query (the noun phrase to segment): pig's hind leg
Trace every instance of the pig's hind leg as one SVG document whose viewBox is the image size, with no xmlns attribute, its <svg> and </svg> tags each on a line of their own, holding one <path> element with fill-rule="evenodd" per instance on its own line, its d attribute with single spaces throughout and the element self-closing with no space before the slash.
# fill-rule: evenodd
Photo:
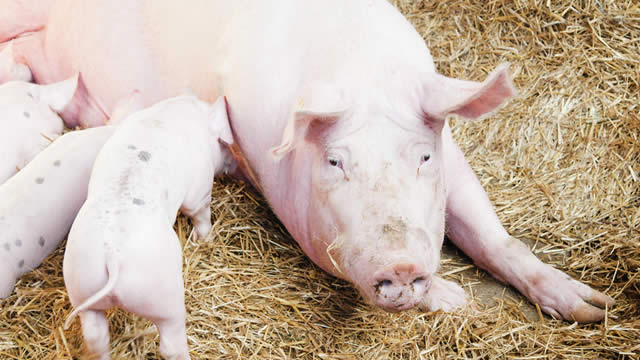
<svg viewBox="0 0 640 360">
<path fill-rule="evenodd" d="M 9 268 L 10 263 L 6 263 L 1 266 L 5 268 L 0 271 L 0 299 L 4 299 L 8 297 L 13 291 L 15 287 L 16 279 L 17 278 L 13 270 L 14 269 Z"/>
<path fill-rule="evenodd" d="M 185 320 L 186 322 L 186 315 L 182 316 L 183 317 L 177 316 L 167 319 L 157 320 L 154 322 L 160 334 L 160 341 L 159 350 L 163 357 L 169 360 L 186 360 L 190 359 L 187 342 Z"/>
<path fill-rule="evenodd" d="M 571 321 L 592 322 L 601 320 L 605 315 L 604 308 L 615 303 L 613 299 L 571 278 L 562 272 L 540 261 L 523 243 L 509 235 L 500 222 L 483 188 L 458 147 L 453 140 L 447 125 L 443 131 L 443 149 L 445 157 L 448 196 L 447 201 L 447 235 L 457 246 L 473 259 L 478 266 L 485 269 L 498 279 L 512 285 L 548 314 Z"/>
<path fill-rule="evenodd" d="M 184 286 L 182 274 L 182 254 L 179 240 L 173 230 L 168 230 L 168 235 L 149 235 L 149 238 L 154 238 L 153 249 L 149 248 L 147 253 L 132 254 L 125 261 L 127 265 L 126 275 L 122 276 L 117 292 L 120 305 L 126 310 L 137 314 L 149 320 L 155 324 L 160 335 L 160 353 L 165 359 L 174 360 L 189 360 L 186 330 L 186 311 L 184 301 Z"/>
<path fill-rule="evenodd" d="M 109 360 L 110 358 L 109 330 L 108 321 L 103 311 L 86 310 L 79 313 L 85 345 L 90 354 L 95 355 L 95 358 L 101 360 Z"/>
</svg>

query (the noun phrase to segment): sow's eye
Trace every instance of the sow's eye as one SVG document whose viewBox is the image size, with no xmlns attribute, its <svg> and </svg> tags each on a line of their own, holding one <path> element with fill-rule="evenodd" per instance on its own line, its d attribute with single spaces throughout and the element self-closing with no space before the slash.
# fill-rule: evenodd
<svg viewBox="0 0 640 360">
<path fill-rule="evenodd" d="M 339 158 L 332 156 L 328 156 L 327 160 L 328 160 L 329 165 L 333 166 L 331 167 L 336 167 L 340 169 L 343 169 L 342 159 L 341 161 Z"/>
<path fill-rule="evenodd" d="M 431 156 L 430 154 L 422 154 L 420 158 L 420 166 L 421 166 L 426 163 L 430 160 Z"/>
</svg>

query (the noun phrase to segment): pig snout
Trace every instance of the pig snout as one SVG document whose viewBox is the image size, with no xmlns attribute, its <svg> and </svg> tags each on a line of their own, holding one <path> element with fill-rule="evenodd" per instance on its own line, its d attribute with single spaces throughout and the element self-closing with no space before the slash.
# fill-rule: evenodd
<svg viewBox="0 0 640 360">
<path fill-rule="evenodd" d="M 415 307 L 425 296 L 431 285 L 431 276 L 421 266 L 414 264 L 400 263 L 381 270 L 374 274 L 372 284 L 375 296 L 374 300 L 375 304 L 387 311 L 392 312 L 396 312 L 406 310 Z"/>
<path fill-rule="evenodd" d="M 362 234 L 355 242 L 360 246 L 350 246 L 348 239 L 342 241 L 341 247 L 343 260 L 347 260 L 344 267 L 350 281 L 354 283 L 367 301 L 389 312 L 397 312 L 411 309 L 423 301 L 431 287 L 433 275 L 437 270 L 439 262 L 439 243 L 437 233 L 429 232 L 427 228 L 415 221 L 399 216 L 387 216 L 383 222 L 368 227 L 374 231 Z"/>
</svg>

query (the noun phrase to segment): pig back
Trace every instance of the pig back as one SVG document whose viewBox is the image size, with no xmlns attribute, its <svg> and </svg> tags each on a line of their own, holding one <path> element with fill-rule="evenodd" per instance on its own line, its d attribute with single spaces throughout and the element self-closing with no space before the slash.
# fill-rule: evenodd
<svg viewBox="0 0 640 360">
<path fill-rule="evenodd" d="M 100 148 L 112 133 L 112 127 L 103 127 L 99 128 L 77 131 L 64 135 L 56 140 L 23 169 L 0 187 L 0 227 L 8 227 L 0 230 L 0 242 L 13 244 L 13 250 L 22 253 L 18 264 L 20 270 L 25 271 L 36 266 L 54 250 L 67 233 L 78 211 L 86 197 L 89 176 L 93 162 Z"/>
<path fill-rule="evenodd" d="M 384 91 L 383 86 L 389 73 L 403 69 L 427 72 L 434 72 L 432 59 L 423 40 L 401 14 L 386 1 L 353 1 L 331 0 L 319 2 L 284 0 L 267 2 L 246 0 L 231 1 L 219 0 L 201 0 L 185 2 L 150 1 L 146 2 L 145 17 L 150 28 L 149 45 L 158 56 L 153 58 L 153 66 L 159 73 L 168 74 L 165 85 L 176 95 L 187 85 L 202 98 L 211 102 L 221 95 L 226 95 L 229 105 L 229 116 L 238 152 L 243 155 L 265 192 L 278 187 L 282 170 L 268 151 L 280 142 L 284 128 L 296 106 L 312 95 L 307 91 L 317 83 L 328 83 L 338 91 L 344 92 L 352 103 L 365 103 L 374 97 L 371 91 Z"/>
</svg>

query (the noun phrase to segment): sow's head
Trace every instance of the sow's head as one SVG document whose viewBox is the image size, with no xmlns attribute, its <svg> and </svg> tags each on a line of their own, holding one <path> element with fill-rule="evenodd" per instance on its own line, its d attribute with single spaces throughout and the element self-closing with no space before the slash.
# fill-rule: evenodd
<svg viewBox="0 0 640 360">
<path fill-rule="evenodd" d="M 308 210 L 308 241 L 316 256 L 313 260 L 324 268 L 354 284 L 366 299 L 388 311 L 406 310 L 420 304 L 429 290 L 433 276 L 438 269 L 445 228 L 445 215 L 447 195 L 442 135 L 446 117 L 452 114 L 468 120 L 483 118 L 501 106 L 514 92 L 506 65 L 498 68 L 482 83 L 454 79 L 433 73 L 424 75 L 412 82 L 389 87 L 356 89 L 357 100 L 346 98 L 344 88 L 337 90 L 335 85 L 314 85 L 309 88 L 285 128 L 281 144 L 272 150 L 275 158 L 284 158 L 298 168 L 296 174 L 310 177 L 309 193 L 296 197 Z"/>
</svg>

